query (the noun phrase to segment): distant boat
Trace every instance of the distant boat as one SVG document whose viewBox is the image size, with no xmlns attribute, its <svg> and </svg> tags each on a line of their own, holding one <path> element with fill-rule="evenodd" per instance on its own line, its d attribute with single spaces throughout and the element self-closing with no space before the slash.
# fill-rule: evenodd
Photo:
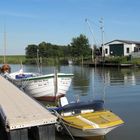
<svg viewBox="0 0 140 140">
<path fill-rule="evenodd" d="M 94 100 L 90 102 L 86 102 L 68 103 L 66 97 L 61 97 L 60 100 L 61 107 L 53 108 L 54 112 L 58 112 L 55 114 L 59 117 L 58 122 L 56 125 L 57 130 L 61 132 L 62 131 L 66 132 L 73 136 L 78 137 L 84 137 L 97 136 L 101 136 L 105 135 L 111 131 L 112 130 L 118 127 L 124 123 L 121 118 L 120 118 L 115 114 L 112 112 L 108 110 L 105 110 L 103 106 L 104 102 L 103 100 Z"/>
<path fill-rule="evenodd" d="M 7 79 L 17 86 L 25 91 L 25 93 L 26 93 L 37 99 L 42 100 L 50 101 L 54 101 L 61 97 L 65 95 L 69 89 L 72 80 L 73 74 L 59 73 L 47 74 L 45 75 L 37 73 L 27 72 L 23 72 L 22 68 L 20 71 L 11 73 L 7 73 L 5 76 Z"/>
<path fill-rule="evenodd" d="M 73 61 L 72 60 L 68 60 L 68 64 L 71 65 L 73 64 Z"/>
</svg>

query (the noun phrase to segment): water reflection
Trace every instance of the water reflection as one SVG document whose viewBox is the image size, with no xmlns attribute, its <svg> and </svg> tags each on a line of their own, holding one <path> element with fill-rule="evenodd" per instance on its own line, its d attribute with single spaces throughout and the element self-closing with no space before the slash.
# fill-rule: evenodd
<svg viewBox="0 0 140 140">
<path fill-rule="evenodd" d="M 72 73 L 74 73 L 74 78 L 73 78 L 71 90 L 72 94 L 71 94 L 74 98 L 68 96 L 69 98 L 73 100 L 73 99 L 80 98 L 80 100 L 90 99 L 91 100 L 97 98 L 103 98 L 105 91 L 108 88 L 114 86 L 114 87 L 119 86 L 132 86 L 139 85 L 140 83 L 140 73 L 139 69 L 125 69 L 107 68 L 97 68 L 79 67 L 75 66 L 72 70 Z"/>
<path fill-rule="evenodd" d="M 89 82 L 89 69 L 83 69 L 82 67 L 78 69 L 77 66 L 75 69 L 74 67 L 73 74 L 74 72 L 74 77 L 72 83 L 72 84 L 75 90 L 76 88 L 77 92 L 78 93 L 82 95 L 80 96 L 86 96 L 88 92 L 89 84 L 90 80 Z"/>
<path fill-rule="evenodd" d="M 103 81 L 104 81 L 105 84 L 109 86 L 111 85 L 112 86 L 117 84 L 122 85 L 133 85 L 140 84 L 140 73 L 139 69 L 131 69 L 133 68 L 125 69 L 124 69 L 108 68 L 110 69 L 106 68 L 103 69 L 99 68 L 97 68 L 99 69 L 95 69 L 95 70 L 91 72 L 94 72 L 97 77 L 98 75 L 98 81 L 99 79 Z"/>
<path fill-rule="evenodd" d="M 92 137 L 88 137 L 82 138 L 78 137 L 74 137 L 74 140 L 107 140 L 105 136 L 96 136 Z M 56 140 L 64 140 L 65 137 L 65 140 L 72 140 L 72 138 L 71 137 L 67 135 L 63 135 L 59 133 L 56 133 Z"/>
<path fill-rule="evenodd" d="M 97 136 L 95 137 L 90 137 L 80 138 L 75 139 L 77 140 L 106 140 L 105 136 Z"/>
</svg>

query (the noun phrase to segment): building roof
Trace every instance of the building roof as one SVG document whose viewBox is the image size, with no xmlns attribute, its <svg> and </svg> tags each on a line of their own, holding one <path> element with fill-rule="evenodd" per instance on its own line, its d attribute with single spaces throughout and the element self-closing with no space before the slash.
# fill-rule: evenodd
<svg viewBox="0 0 140 140">
<path fill-rule="evenodd" d="M 140 45 L 140 41 L 136 41 L 126 40 L 119 40 L 118 39 L 105 43 L 105 45 L 109 44 L 116 41 L 128 44 L 135 44 Z"/>
</svg>

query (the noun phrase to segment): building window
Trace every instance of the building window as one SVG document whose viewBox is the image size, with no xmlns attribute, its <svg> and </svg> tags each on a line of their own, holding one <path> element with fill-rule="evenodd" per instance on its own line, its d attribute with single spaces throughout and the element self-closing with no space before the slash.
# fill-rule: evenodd
<svg viewBox="0 0 140 140">
<path fill-rule="evenodd" d="M 136 47 L 134 47 L 134 52 L 138 52 L 140 50 Z"/>
<path fill-rule="evenodd" d="M 129 48 L 126 48 L 126 52 L 129 53 Z"/>
<path fill-rule="evenodd" d="M 108 49 L 106 47 L 105 52 L 105 54 L 108 54 Z"/>
</svg>

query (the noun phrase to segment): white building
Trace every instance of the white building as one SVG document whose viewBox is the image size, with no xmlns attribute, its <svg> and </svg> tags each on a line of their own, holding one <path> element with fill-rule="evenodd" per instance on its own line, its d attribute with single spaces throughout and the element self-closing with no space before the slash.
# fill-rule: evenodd
<svg viewBox="0 0 140 140">
<path fill-rule="evenodd" d="M 105 44 L 104 44 L 103 48 L 104 52 L 103 50 L 105 56 L 127 56 L 131 55 L 131 54 L 136 52 L 140 52 L 140 42 L 136 41 L 122 40 L 114 40 L 110 42 L 109 42 Z"/>
</svg>

